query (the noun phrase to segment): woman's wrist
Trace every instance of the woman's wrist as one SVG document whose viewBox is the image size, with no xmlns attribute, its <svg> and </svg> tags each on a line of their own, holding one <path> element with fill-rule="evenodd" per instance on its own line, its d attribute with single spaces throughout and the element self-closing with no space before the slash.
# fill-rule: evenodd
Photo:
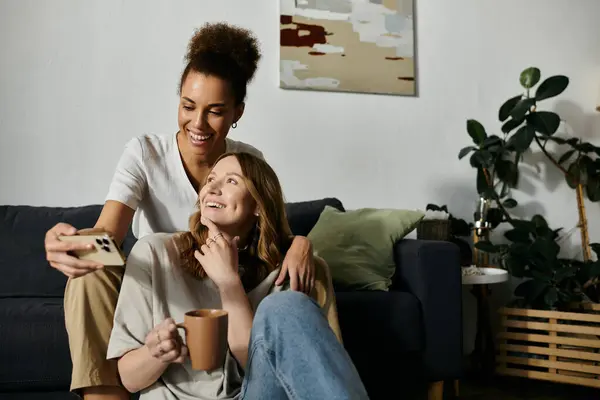
<svg viewBox="0 0 600 400">
<path fill-rule="evenodd" d="M 244 291 L 242 282 L 240 276 L 236 274 L 229 279 L 225 281 L 218 284 L 218 288 L 221 295 L 235 291 L 240 290 Z"/>
</svg>

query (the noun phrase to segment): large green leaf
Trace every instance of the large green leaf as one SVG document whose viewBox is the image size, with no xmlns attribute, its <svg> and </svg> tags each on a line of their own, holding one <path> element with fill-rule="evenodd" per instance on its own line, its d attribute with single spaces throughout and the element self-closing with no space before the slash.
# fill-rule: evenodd
<svg viewBox="0 0 600 400">
<path fill-rule="evenodd" d="M 532 245 L 531 244 L 530 250 L 538 255 L 542 257 L 546 261 L 542 264 L 544 268 L 548 268 L 549 266 L 546 262 L 556 258 L 560 250 L 560 246 L 553 240 L 546 238 L 542 237 L 538 237 Z"/>
<path fill-rule="evenodd" d="M 600 243 L 590 243 L 589 245 L 591 249 L 595 252 L 597 256 L 600 255 Z"/>
<path fill-rule="evenodd" d="M 525 125 L 520 128 L 512 135 L 508 141 L 507 146 L 512 150 L 517 151 L 521 153 L 525 152 L 531 144 L 535 136 L 535 131 L 531 125 Z"/>
<path fill-rule="evenodd" d="M 517 201 L 511 198 L 504 200 L 504 202 L 502 203 L 505 208 L 509 209 L 514 208 L 518 205 Z"/>
<path fill-rule="evenodd" d="M 547 308 L 554 308 L 555 304 L 558 300 L 558 292 L 556 288 L 554 287 L 549 287 L 546 291 L 544 296 L 544 300 L 546 304 Z"/>
<path fill-rule="evenodd" d="M 531 273 L 532 277 L 537 280 L 547 283 L 551 283 L 551 281 L 553 277 L 553 271 L 549 269 L 544 271 L 532 270 Z"/>
<path fill-rule="evenodd" d="M 563 279 L 575 276 L 576 272 L 576 269 L 569 266 L 561 268 L 555 271 L 554 280 L 558 282 L 562 281 Z"/>
<path fill-rule="evenodd" d="M 570 187 L 574 189 L 575 188 L 576 188 L 579 182 L 580 176 L 581 174 L 579 165 L 577 162 L 573 162 L 569 167 L 567 170 L 567 175 L 565 175 L 565 179 Z"/>
<path fill-rule="evenodd" d="M 527 220 L 517 219 L 512 218 L 511 223 L 514 228 L 526 231 L 530 233 L 535 234 L 536 229 L 536 225 L 532 222 Z"/>
<path fill-rule="evenodd" d="M 600 262 L 596 261 L 590 265 L 589 275 L 589 279 L 597 278 L 600 277 Z"/>
<path fill-rule="evenodd" d="M 541 133 L 545 135 L 551 135 L 556 132 L 560 125 L 560 118 L 555 112 L 542 111 L 530 113 L 527 117 L 528 124 L 532 126 L 536 131 Z"/>
<path fill-rule="evenodd" d="M 581 266 L 577 272 L 577 279 L 581 282 L 586 282 L 593 278 L 600 276 L 600 261 L 588 261 Z"/>
<path fill-rule="evenodd" d="M 557 96 L 563 92 L 567 87 L 569 83 L 569 78 L 561 75 L 556 75 L 558 76 L 553 76 L 546 79 L 539 86 L 536 91 L 535 97 L 538 101 Z"/>
<path fill-rule="evenodd" d="M 472 155 L 470 159 L 470 163 L 472 167 L 477 168 L 481 168 L 483 167 L 488 168 L 492 166 L 493 157 L 492 154 L 485 150 L 476 150 Z"/>
<path fill-rule="evenodd" d="M 536 227 L 537 228 L 541 227 L 548 228 L 548 224 L 545 218 L 542 216 L 538 214 L 537 214 L 532 217 L 531 221 Z"/>
<path fill-rule="evenodd" d="M 518 102 L 511 112 L 510 116 L 515 120 L 522 120 L 525 116 L 531 109 L 535 104 L 535 98 L 524 98 Z"/>
<path fill-rule="evenodd" d="M 502 182 L 502 186 L 499 195 L 500 198 L 503 198 L 509 194 L 510 188 L 506 182 Z"/>
<path fill-rule="evenodd" d="M 524 277 L 526 273 L 526 262 L 522 258 L 510 255 L 503 259 L 504 265 L 511 275 L 515 277 L 520 278 Z"/>
<path fill-rule="evenodd" d="M 600 201 L 600 177 L 593 175 L 595 176 L 588 176 L 587 185 L 585 186 L 586 194 L 590 201 L 595 202 Z"/>
<path fill-rule="evenodd" d="M 558 162 L 560 164 L 561 164 L 568 160 L 575 152 L 574 148 L 570 150 L 566 151 L 560 158 Z"/>
<path fill-rule="evenodd" d="M 510 119 L 503 124 L 501 129 L 503 133 L 508 133 L 512 131 L 514 129 L 520 126 L 524 121 L 524 119 L 514 120 L 515 119 Z"/>
<path fill-rule="evenodd" d="M 499 114 L 498 116 L 500 121 L 503 122 L 509 117 L 511 112 L 513 109 L 522 98 L 522 95 L 518 95 L 508 100 L 503 104 L 499 110 Z"/>
<path fill-rule="evenodd" d="M 459 160 L 466 156 L 468 154 L 472 151 L 476 149 L 475 147 L 471 146 L 467 146 L 460 150 L 459 154 L 458 156 Z"/>
<path fill-rule="evenodd" d="M 510 229 L 504 233 L 504 236 L 508 239 L 513 242 L 526 243 L 530 243 L 531 241 L 530 235 L 527 231 L 516 229 Z"/>
<path fill-rule="evenodd" d="M 491 147 L 497 146 L 502 144 L 502 140 L 499 136 L 495 135 L 491 135 L 485 139 L 482 144 L 482 148 L 487 149 Z"/>
<path fill-rule="evenodd" d="M 470 236 L 471 230 L 471 226 L 464 220 L 463 219 L 451 218 L 451 229 L 452 235 L 465 237 Z"/>
<path fill-rule="evenodd" d="M 496 228 L 502 221 L 504 216 L 504 215 L 501 209 L 497 208 L 492 208 L 488 210 L 487 219 L 490 224 L 492 229 Z"/>
<path fill-rule="evenodd" d="M 523 297 L 531 304 L 545 291 L 548 286 L 545 282 L 538 281 L 531 279 L 533 280 L 528 280 L 518 285 L 514 292 L 516 296 Z"/>
<path fill-rule="evenodd" d="M 483 240 L 478 242 L 473 246 L 477 249 L 483 252 L 490 253 L 494 253 L 498 252 L 498 248 L 488 241 Z"/>
<path fill-rule="evenodd" d="M 496 162 L 496 171 L 500 180 L 507 183 L 512 189 L 518 185 L 519 173 L 517 165 L 511 161 L 502 159 L 501 159 Z"/>
<path fill-rule="evenodd" d="M 595 175 L 595 165 L 593 160 L 587 155 L 584 155 L 579 158 L 578 162 L 579 166 L 579 182 L 584 185 L 587 184 L 589 175 Z"/>
<path fill-rule="evenodd" d="M 520 83 L 525 89 L 529 89 L 536 85 L 539 81 L 541 76 L 540 70 L 535 67 L 530 67 L 521 72 L 520 78 Z"/>
<path fill-rule="evenodd" d="M 588 153 L 595 152 L 596 148 L 595 146 L 590 143 L 586 142 L 583 142 L 576 145 L 575 146 L 575 147 L 579 152 L 584 153 Z"/>
<path fill-rule="evenodd" d="M 476 120 L 470 118 L 467 122 L 467 130 L 473 141 L 476 145 L 480 146 L 487 137 L 487 134 L 482 124 Z"/>
</svg>

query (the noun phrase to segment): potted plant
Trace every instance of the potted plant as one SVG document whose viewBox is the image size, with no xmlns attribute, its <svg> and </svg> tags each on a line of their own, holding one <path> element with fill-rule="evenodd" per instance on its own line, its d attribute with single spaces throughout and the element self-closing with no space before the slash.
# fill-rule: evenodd
<svg viewBox="0 0 600 400">
<path fill-rule="evenodd" d="M 600 148 L 576 138 L 565 138 L 555 135 L 562 121 L 555 112 L 538 110 L 542 101 L 560 95 L 567 87 L 570 79 L 561 75 L 549 77 L 539 84 L 541 75 L 539 68 L 531 67 L 521 73 L 520 82 L 525 92 L 509 99 L 499 108 L 498 119 L 502 123 L 501 136 L 488 134 L 482 124 L 472 119 L 467 121 L 467 130 L 474 144 L 459 150 L 459 160 L 470 154 L 470 164 L 476 171 L 476 182 L 478 193 L 495 204 L 494 212 L 487 215 L 496 225 L 508 223 L 509 229 L 503 234 L 508 243 L 496 244 L 483 240 L 475 245 L 478 250 L 497 254 L 503 266 L 514 276 L 524 280 L 515 290 L 516 300 L 501 311 L 504 331 L 500 335 L 503 342 L 498 346 L 501 352 L 497 359 L 500 363 L 499 371 L 506 374 L 600 387 L 600 367 L 586 365 L 600 360 L 600 356 L 589 357 L 589 350 L 600 348 L 600 328 L 600 315 L 590 314 L 599 309 L 599 290 L 600 262 L 592 260 L 591 251 L 600 252 L 600 244 L 589 242 L 584 201 L 584 193 L 591 202 L 600 202 Z M 544 217 L 535 214 L 531 219 L 516 219 L 508 211 L 519 205 L 510 195 L 511 190 L 519 186 L 519 165 L 525 152 L 533 147 L 540 150 L 555 168 L 562 172 L 568 184 L 575 191 L 582 241 L 582 257 L 572 259 L 560 257 L 559 235 L 562 228 L 551 228 Z M 552 142 L 565 149 L 559 157 L 554 156 L 546 147 Z M 572 346 L 586 345 L 574 351 Z"/>
</svg>

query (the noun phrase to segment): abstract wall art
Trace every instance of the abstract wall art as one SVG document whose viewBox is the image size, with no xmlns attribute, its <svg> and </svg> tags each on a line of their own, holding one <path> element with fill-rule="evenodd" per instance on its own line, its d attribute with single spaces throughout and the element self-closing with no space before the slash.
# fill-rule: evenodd
<svg viewBox="0 0 600 400">
<path fill-rule="evenodd" d="M 402 95 L 416 95 L 414 26 L 413 19 L 414 5 L 413 0 L 280 0 L 280 88 Z"/>
</svg>

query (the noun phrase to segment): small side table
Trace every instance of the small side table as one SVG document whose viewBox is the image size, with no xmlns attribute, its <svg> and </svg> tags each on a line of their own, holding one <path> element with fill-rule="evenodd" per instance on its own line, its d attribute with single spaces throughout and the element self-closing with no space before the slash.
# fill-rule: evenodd
<svg viewBox="0 0 600 400">
<path fill-rule="evenodd" d="M 477 330 L 474 350 L 471 355 L 471 365 L 473 370 L 480 378 L 489 379 L 493 375 L 495 368 L 495 349 L 494 340 L 491 327 L 489 303 L 489 295 L 491 292 L 489 285 L 508 281 L 509 275 L 507 271 L 499 268 L 488 267 L 478 268 L 484 275 L 467 275 L 462 277 L 462 285 L 473 285 L 471 292 L 477 300 Z"/>
</svg>

